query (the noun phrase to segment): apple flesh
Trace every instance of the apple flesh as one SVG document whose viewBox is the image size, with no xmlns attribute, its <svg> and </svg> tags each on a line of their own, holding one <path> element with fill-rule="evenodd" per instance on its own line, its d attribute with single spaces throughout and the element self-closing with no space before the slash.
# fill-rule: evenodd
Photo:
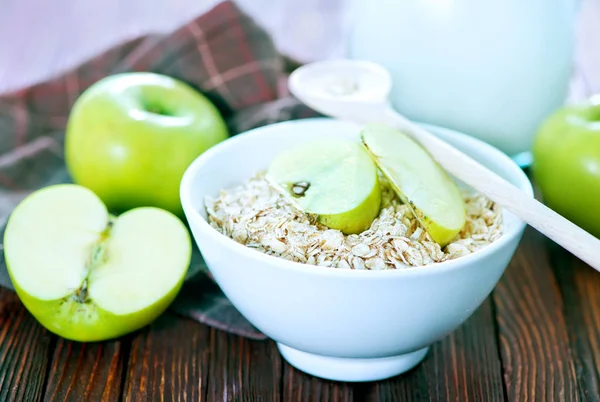
<svg viewBox="0 0 600 402">
<path fill-rule="evenodd" d="M 356 234 L 368 229 L 380 211 L 381 197 L 377 168 L 364 148 L 359 144 L 353 142 L 338 140 L 320 140 L 282 152 L 270 163 L 266 176 L 268 181 L 277 189 L 294 205 L 314 220 L 332 229 L 336 229 L 346 234 Z"/>
<path fill-rule="evenodd" d="M 600 96 L 580 103 L 564 106 L 551 115 L 541 126 L 535 138 L 532 150 L 533 160 L 532 171 L 535 182 L 541 193 L 544 203 L 595 236 L 600 238 Z"/>
<path fill-rule="evenodd" d="M 456 184 L 439 164 L 414 140 L 400 131 L 379 123 L 366 125 L 361 134 L 362 141 L 371 154 L 377 165 L 390 182 L 395 191 L 402 201 L 407 204 L 417 219 L 429 234 L 431 238 L 443 247 L 453 240 L 465 225 L 466 215 L 464 200 Z"/>
<path fill-rule="evenodd" d="M 167 210 L 183 218 L 183 213 L 179 196 L 179 187 L 184 171 L 195 158 L 214 145 L 228 138 L 228 132 L 224 121 L 216 108 L 208 99 L 186 84 L 170 77 L 149 72 L 135 72 L 109 76 L 97 82 L 84 91 L 74 104 L 70 114 L 66 130 L 65 147 L 65 161 L 73 181 L 94 191 L 112 211 L 119 213 L 139 206 L 153 206 Z"/>
<path fill-rule="evenodd" d="M 25 306 L 42 325 L 52 332 L 67 339 L 85 342 L 105 340 L 121 336 L 147 325 L 165 310 L 177 294 L 183 282 L 191 257 L 191 241 L 187 229 L 177 217 L 166 211 L 152 207 L 135 208 L 117 217 L 110 215 L 101 200 L 90 190 L 74 184 L 64 184 L 47 187 L 31 194 L 17 206 L 9 218 L 4 237 L 5 257 L 9 273 L 17 293 Z"/>
</svg>

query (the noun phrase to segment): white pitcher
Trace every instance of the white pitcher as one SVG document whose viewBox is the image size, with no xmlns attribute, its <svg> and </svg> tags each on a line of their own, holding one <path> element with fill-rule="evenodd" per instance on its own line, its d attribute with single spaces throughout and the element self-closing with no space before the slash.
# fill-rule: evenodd
<svg viewBox="0 0 600 402">
<path fill-rule="evenodd" d="M 391 95 L 394 106 L 408 117 L 415 120 L 453 128 L 484 140 L 512 156 L 529 150 L 540 123 L 566 100 L 573 62 L 576 6 L 571 0 L 353 0 L 351 16 L 353 21 L 348 44 L 348 57 L 379 62 L 389 69 L 394 79 L 394 89 Z"/>
</svg>

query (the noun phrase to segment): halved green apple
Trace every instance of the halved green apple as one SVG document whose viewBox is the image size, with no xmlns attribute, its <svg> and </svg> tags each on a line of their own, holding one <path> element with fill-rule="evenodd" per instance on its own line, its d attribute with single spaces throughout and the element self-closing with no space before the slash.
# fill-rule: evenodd
<svg viewBox="0 0 600 402">
<path fill-rule="evenodd" d="M 282 152 L 270 164 L 266 176 L 270 183 L 290 200 L 292 204 L 315 220 L 330 228 L 339 230 L 346 234 L 356 234 L 368 229 L 380 211 L 381 197 L 377 168 L 367 152 L 361 144 L 342 140 L 325 139 L 317 141 Z"/>
<path fill-rule="evenodd" d="M 81 186 L 69 184 L 62 184 L 44 188 L 30 195 L 18 205 L 9 218 L 4 239 L 4 252 L 9 273 L 17 293 L 25 306 L 42 325 L 59 336 L 76 341 L 97 341 L 115 338 L 140 328 L 151 322 L 168 307 L 180 289 L 191 259 L 191 240 L 185 225 L 170 212 L 152 207 L 135 208 L 117 217 L 110 215 L 102 201 L 91 191 Z"/>
<path fill-rule="evenodd" d="M 409 206 L 419 221 L 430 235 L 432 239 L 442 246 L 448 244 L 461 230 L 465 224 L 465 207 L 463 198 L 457 185 L 441 166 L 435 161 L 423 147 L 407 135 L 400 131 L 379 123 L 374 123 L 365 126 L 361 135 L 362 141 L 383 173 L 387 177 L 398 196 Z"/>
</svg>

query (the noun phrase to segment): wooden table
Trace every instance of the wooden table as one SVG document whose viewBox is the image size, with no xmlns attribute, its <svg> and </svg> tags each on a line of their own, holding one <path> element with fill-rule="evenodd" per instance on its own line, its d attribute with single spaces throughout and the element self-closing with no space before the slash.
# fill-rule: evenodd
<svg viewBox="0 0 600 402">
<path fill-rule="evenodd" d="M 206 327 L 190 320 L 166 313 L 149 327 L 116 341 L 92 344 L 81 344 L 57 338 L 40 326 L 24 308 L 14 293 L 0 289 L 0 400 L 98 401 L 103 400 L 166 401 L 280 401 L 454 401 L 599 401 L 600 395 L 600 274 L 567 254 L 532 230 L 528 230 L 513 260 L 494 292 L 462 327 L 434 345 L 423 363 L 405 375 L 378 383 L 348 384 L 324 381 L 299 372 L 283 361 L 272 341 L 251 341 Z"/>
</svg>

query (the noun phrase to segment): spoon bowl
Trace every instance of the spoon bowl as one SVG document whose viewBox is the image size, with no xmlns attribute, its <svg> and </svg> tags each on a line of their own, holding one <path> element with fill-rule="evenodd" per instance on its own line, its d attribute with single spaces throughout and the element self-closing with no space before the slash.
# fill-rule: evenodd
<svg viewBox="0 0 600 402">
<path fill-rule="evenodd" d="M 378 64 L 367 61 L 341 60 L 334 60 L 308 64 L 296 70 L 290 75 L 288 83 L 290 92 L 308 106 L 324 114 L 363 123 L 372 121 L 371 116 L 376 117 L 383 108 L 389 107 L 389 97 L 392 87 L 392 81 L 390 73 Z"/>
</svg>

